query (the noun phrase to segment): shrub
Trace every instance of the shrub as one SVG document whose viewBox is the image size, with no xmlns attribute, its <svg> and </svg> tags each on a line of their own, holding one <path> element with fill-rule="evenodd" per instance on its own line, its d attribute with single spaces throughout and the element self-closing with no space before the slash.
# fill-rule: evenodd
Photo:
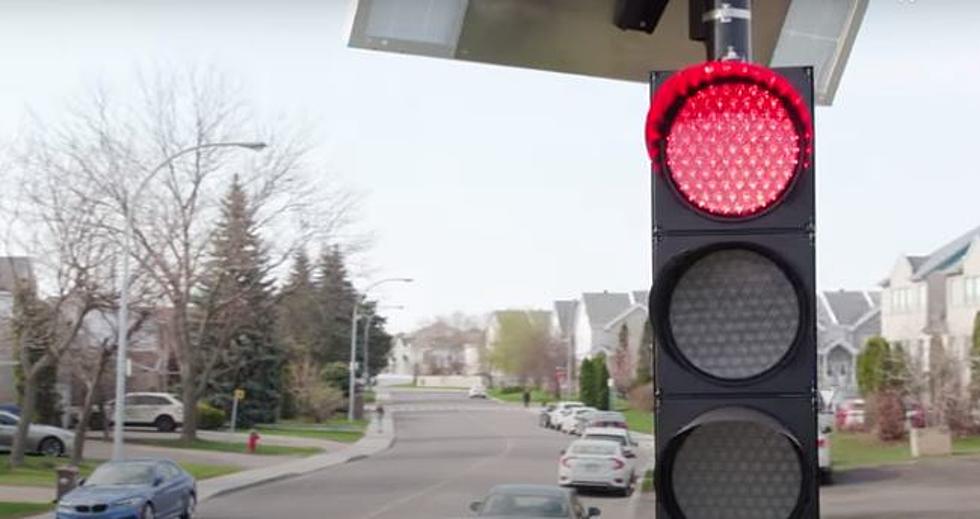
<svg viewBox="0 0 980 519">
<path fill-rule="evenodd" d="M 645 411 L 653 411 L 654 405 L 654 390 L 652 381 L 648 383 L 636 386 L 628 392 L 628 398 L 631 408 L 633 409 Z"/>
<path fill-rule="evenodd" d="M 220 428 L 225 425 L 226 416 L 225 412 L 204 402 L 200 402 L 197 407 L 198 421 L 198 428 L 206 430 L 212 430 Z"/>
<path fill-rule="evenodd" d="M 303 408 L 304 414 L 313 418 L 315 422 L 319 423 L 328 419 L 340 408 L 344 400 L 344 395 L 340 390 L 327 384 L 320 384 L 310 390 L 308 395 L 303 404 Z"/>
<path fill-rule="evenodd" d="M 500 391 L 501 394 L 514 394 L 523 393 L 524 388 L 520 386 L 504 386 Z"/>
<path fill-rule="evenodd" d="M 874 403 L 877 434 L 880 440 L 885 441 L 895 441 L 903 438 L 905 434 L 905 419 L 903 406 L 899 395 L 893 391 L 884 391 L 875 396 Z"/>
</svg>

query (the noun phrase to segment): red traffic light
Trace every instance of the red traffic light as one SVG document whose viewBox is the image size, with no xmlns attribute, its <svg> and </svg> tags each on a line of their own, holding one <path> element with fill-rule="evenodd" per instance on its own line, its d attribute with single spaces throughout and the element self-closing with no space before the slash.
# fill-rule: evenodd
<svg viewBox="0 0 980 519">
<path fill-rule="evenodd" d="M 659 89 L 651 105 L 647 121 L 647 143 L 655 171 L 664 175 L 684 200 L 699 211 L 722 218 L 738 218 L 756 215 L 777 203 L 788 190 L 802 169 L 809 162 L 812 149 L 812 126 L 806 104 L 791 83 L 773 70 L 746 62 L 709 62 L 682 70 L 671 76 Z"/>
</svg>

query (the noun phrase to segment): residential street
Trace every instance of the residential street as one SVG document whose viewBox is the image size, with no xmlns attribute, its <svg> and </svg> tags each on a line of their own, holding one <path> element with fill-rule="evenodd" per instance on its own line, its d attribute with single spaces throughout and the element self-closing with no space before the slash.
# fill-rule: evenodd
<svg viewBox="0 0 980 519">
<path fill-rule="evenodd" d="M 198 510 L 201 519 L 266 518 L 287 515 L 296 519 L 329 517 L 359 519 L 466 517 L 468 504 L 494 485 L 504 483 L 555 483 L 559 451 L 568 444 L 569 438 L 559 433 L 538 428 L 536 415 L 519 408 L 490 401 L 469 400 L 461 393 L 411 392 L 393 392 L 394 401 L 388 407 L 396 412 L 396 441 L 391 449 L 373 457 L 315 473 L 223 496 L 202 504 Z M 588 496 L 585 501 L 601 508 L 605 517 L 638 517 L 630 509 L 638 504 L 639 493 L 633 499 L 607 496 Z"/>
</svg>

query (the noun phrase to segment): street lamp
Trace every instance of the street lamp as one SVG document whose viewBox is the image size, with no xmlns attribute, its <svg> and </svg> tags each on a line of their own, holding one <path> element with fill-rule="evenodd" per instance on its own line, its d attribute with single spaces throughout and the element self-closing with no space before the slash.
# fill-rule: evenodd
<svg viewBox="0 0 980 519">
<path fill-rule="evenodd" d="M 359 306 L 364 302 L 370 290 L 385 283 L 394 282 L 410 283 L 414 281 L 412 278 L 387 278 L 378 281 L 366 287 L 360 296 L 355 300 L 352 311 L 350 353 L 349 374 L 348 411 L 348 420 L 353 422 L 354 416 L 356 355 L 357 345 L 357 326 Z"/>
<path fill-rule="evenodd" d="M 145 176 L 131 197 L 125 190 L 123 198 L 125 217 L 125 224 L 122 263 L 122 271 L 120 283 L 120 301 L 117 318 L 118 347 L 117 356 L 112 460 L 117 461 L 124 459 L 123 436 L 125 405 L 128 329 L 128 296 L 130 271 L 129 262 L 133 230 L 133 201 L 137 200 L 152 178 L 179 157 L 202 149 L 228 147 L 243 148 L 258 152 L 267 147 L 265 142 L 222 142 L 218 143 L 207 143 L 186 148 L 169 156 Z"/>
</svg>

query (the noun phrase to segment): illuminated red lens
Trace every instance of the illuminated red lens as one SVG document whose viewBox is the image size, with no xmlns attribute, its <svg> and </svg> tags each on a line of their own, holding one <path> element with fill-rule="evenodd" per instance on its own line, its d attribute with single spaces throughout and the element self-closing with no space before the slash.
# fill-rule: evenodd
<svg viewBox="0 0 980 519">
<path fill-rule="evenodd" d="M 800 159 L 801 139 L 793 120 L 781 99 L 768 90 L 753 83 L 736 81 L 712 84 L 699 90 L 685 100 L 673 121 L 666 139 L 666 158 L 669 174 L 681 195 L 693 205 L 710 214 L 729 217 L 749 216 L 760 212 L 779 200 L 793 180 Z"/>
</svg>

